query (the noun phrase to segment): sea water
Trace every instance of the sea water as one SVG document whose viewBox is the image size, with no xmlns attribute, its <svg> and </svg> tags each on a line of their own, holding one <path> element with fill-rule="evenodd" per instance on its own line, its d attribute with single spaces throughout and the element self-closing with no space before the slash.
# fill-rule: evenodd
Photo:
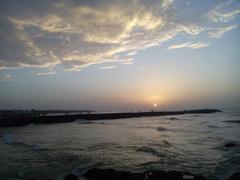
<svg viewBox="0 0 240 180">
<path fill-rule="evenodd" d="M 93 167 L 108 168 L 138 172 L 149 170 L 172 170 L 187 171 L 192 173 L 204 175 L 209 178 L 225 179 L 234 173 L 240 170 L 240 111 L 234 110 L 227 110 L 223 112 L 211 114 L 194 114 L 170 116 L 147 117 L 109 120 L 98 120 L 94 121 L 78 120 L 74 122 L 57 124 L 43 125 L 37 125 L 33 124 L 21 127 L 3 128 L 0 129 L 0 179 L 8 180 L 9 179 L 57 179 L 61 180 L 67 173 L 73 173 L 79 176 L 88 169 Z M 236 147 L 228 148 L 223 145 L 230 142 L 237 143 Z"/>
</svg>

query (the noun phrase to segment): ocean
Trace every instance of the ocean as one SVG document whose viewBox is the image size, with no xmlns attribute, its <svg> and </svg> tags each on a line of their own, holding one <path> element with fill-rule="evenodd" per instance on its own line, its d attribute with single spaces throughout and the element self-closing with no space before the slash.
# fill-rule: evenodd
<svg viewBox="0 0 240 180">
<path fill-rule="evenodd" d="M 224 110 L 224 112 L 209 114 L 194 114 L 171 116 L 147 117 L 122 119 L 108 120 L 98 120 L 94 121 L 80 120 L 73 122 L 57 124 L 39 125 L 32 124 L 22 127 L 0 128 L 0 179 L 6 180 L 33 179 L 52 179 L 61 180 L 66 174 L 73 173 L 79 176 L 88 169 L 93 167 L 106 168 L 113 168 L 117 170 L 125 170 L 135 172 L 140 172 L 148 170 L 173 170 L 186 171 L 197 174 L 201 174 L 210 179 L 217 178 L 221 180 L 225 179 L 234 173 L 240 171 L 240 110 Z M 225 143 L 236 143 L 235 147 L 225 147 Z"/>
</svg>

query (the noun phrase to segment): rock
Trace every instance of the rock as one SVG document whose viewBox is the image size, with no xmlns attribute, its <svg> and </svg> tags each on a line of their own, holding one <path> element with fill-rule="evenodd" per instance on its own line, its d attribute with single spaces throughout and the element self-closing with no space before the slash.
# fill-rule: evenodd
<svg viewBox="0 0 240 180">
<path fill-rule="evenodd" d="M 207 179 L 203 176 L 199 175 L 194 175 L 188 172 L 184 172 L 183 175 L 182 179 L 183 178 L 185 180 L 205 180 Z"/>
<path fill-rule="evenodd" d="M 169 171 L 169 173 L 168 171 L 166 175 L 168 180 L 182 180 L 183 178 L 183 173 L 182 173 L 178 171 Z"/>
<path fill-rule="evenodd" d="M 114 180 L 112 179 L 117 180 L 128 179 L 133 175 L 129 172 L 123 171 L 118 171 L 111 169 L 105 169 L 93 168 L 89 170 L 83 175 L 86 179 L 87 178 L 98 180 Z"/>
<path fill-rule="evenodd" d="M 236 146 L 236 144 L 234 143 L 228 143 L 224 145 L 224 147 L 231 148 Z"/>
<path fill-rule="evenodd" d="M 240 172 L 236 172 L 238 173 L 234 173 L 233 175 L 228 178 L 228 180 L 240 180 Z"/>
<path fill-rule="evenodd" d="M 163 143 L 168 146 L 172 146 L 172 144 L 165 140 L 163 140 Z"/>
<path fill-rule="evenodd" d="M 189 173 L 185 173 L 178 171 L 171 171 L 167 172 L 161 171 L 149 171 L 138 173 L 133 173 L 125 171 L 117 171 L 113 169 L 105 169 L 93 168 L 89 170 L 82 176 L 88 179 L 95 180 L 158 180 L 162 179 L 167 180 L 185 180 L 189 179 L 194 180 L 204 180 L 206 179 L 202 176 L 192 175 L 194 174 Z"/>
<path fill-rule="evenodd" d="M 167 131 L 167 129 L 163 127 L 159 127 L 158 126 L 157 131 Z"/>
<path fill-rule="evenodd" d="M 224 121 L 222 122 L 231 123 L 240 123 L 240 120 L 226 120 L 228 121 Z"/>
<path fill-rule="evenodd" d="M 171 116 L 170 120 L 180 120 L 178 118 L 172 117 Z"/>
<path fill-rule="evenodd" d="M 75 175 L 73 174 L 69 174 L 65 176 L 64 180 L 78 180 L 78 177 Z"/>
<path fill-rule="evenodd" d="M 148 174 L 148 178 L 152 180 L 166 179 L 166 172 L 162 171 L 149 171 Z"/>
</svg>

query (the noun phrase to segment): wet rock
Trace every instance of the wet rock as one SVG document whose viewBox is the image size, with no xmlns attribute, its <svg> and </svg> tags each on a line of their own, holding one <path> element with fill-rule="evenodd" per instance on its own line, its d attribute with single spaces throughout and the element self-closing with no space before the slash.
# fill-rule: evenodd
<svg viewBox="0 0 240 180">
<path fill-rule="evenodd" d="M 204 180 L 207 179 L 203 176 L 199 175 L 194 175 L 188 172 L 184 172 L 182 178 L 182 179 L 187 180 Z M 215 179 L 210 179 L 213 180 Z"/>
<path fill-rule="evenodd" d="M 95 180 L 158 180 L 162 179 L 167 180 L 185 180 L 189 179 L 194 180 L 204 180 L 206 179 L 202 176 L 192 175 L 194 174 L 189 173 L 185 173 L 178 171 L 171 171 L 167 172 L 161 171 L 148 171 L 140 173 L 133 173 L 125 171 L 118 171 L 111 169 L 104 169 L 94 168 L 89 170 L 82 176 L 88 179 Z"/>
<path fill-rule="evenodd" d="M 170 120 L 180 120 L 178 118 L 172 117 L 171 116 Z"/>
<path fill-rule="evenodd" d="M 234 173 L 233 175 L 228 178 L 228 180 L 240 180 L 240 172 L 236 172 L 238 173 Z"/>
<path fill-rule="evenodd" d="M 69 174 L 65 176 L 64 180 L 78 180 L 78 177 L 75 175 L 73 174 Z"/>
<path fill-rule="evenodd" d="M 236 172 L 238 173 L 235 173 L 231 176 L 227 179 L 229 180 L 239 180 L 240 178 L 240 172 Z"/>
<path fill-rule="evenodd" d="M 142 152 L 151 154 L 155 156 L 161 157 L 163 155 L 161 153 L 157 151 L 150 147 L 145 146 L 141 147 L 135 150 L 138 152 Z"/>
<path fill-rule="evenodd" d="M 226 121 L 222 121 L 224 122 L 229 123 L 240 123 L 240 120 L 230 120 Z"/>
<path fill-rule="evenodd" d="M 165 140 L 163 140 L 163 143 L 168 146 L 172 146 L 172 144 Z"/>
<path fill-rule="evenodd" d="M 167 131 L 167 129 L 163 127 L 159 127 L 158 126 L 157 131 Z"/>
<path fill-rule="evenodd" d="M 93 168 L 89 170 L 83 175 L 86 178 L 98 180 L 119 180 L 126 179 L 126 180 L 130 178 L 131 178 L 132 174 L 130 172 L 122 171 L 117 171 L 113 169 L 105 169 Z"/>
<path fill-rule="evenodd" d="M 149 171 L 148 174 L 148 178 L 152 180 L 159 180 L 161 177 L 161 179 L 165 179 L 166 177 L 166 172 L 162 171 Z"/>
<path fill-rule="evenodd" d="M 169 171 L 169 173 L 168 171 L 166 175 L 168 180 L 179 180 L 183 179 L 183 174 L 181 172 L 177 171 Z"/>
<path fill-rule="evenodd" d="M 236 143 L 228 143 L 224 145 L 224 147 L 231 148 L 236 146 Z"/>
</svg>

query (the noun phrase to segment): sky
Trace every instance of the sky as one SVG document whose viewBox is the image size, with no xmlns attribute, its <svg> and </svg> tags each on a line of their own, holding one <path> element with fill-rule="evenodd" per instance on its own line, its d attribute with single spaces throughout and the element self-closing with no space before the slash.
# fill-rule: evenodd
<svg viewBox="0 0 240 180">
<path fill-rule="evenodd" d="M 87 1 L 81 0 L 43 0 L 39 1 L 25 0 L 0 0 L 0 109 L 85 109 L 101 111 L 141 111 L 145 110 L 209 108 L 240 108 L 240 59 L 240 0 L 234 0 L 130 0 L 91 0 Z"/>
</svg>

